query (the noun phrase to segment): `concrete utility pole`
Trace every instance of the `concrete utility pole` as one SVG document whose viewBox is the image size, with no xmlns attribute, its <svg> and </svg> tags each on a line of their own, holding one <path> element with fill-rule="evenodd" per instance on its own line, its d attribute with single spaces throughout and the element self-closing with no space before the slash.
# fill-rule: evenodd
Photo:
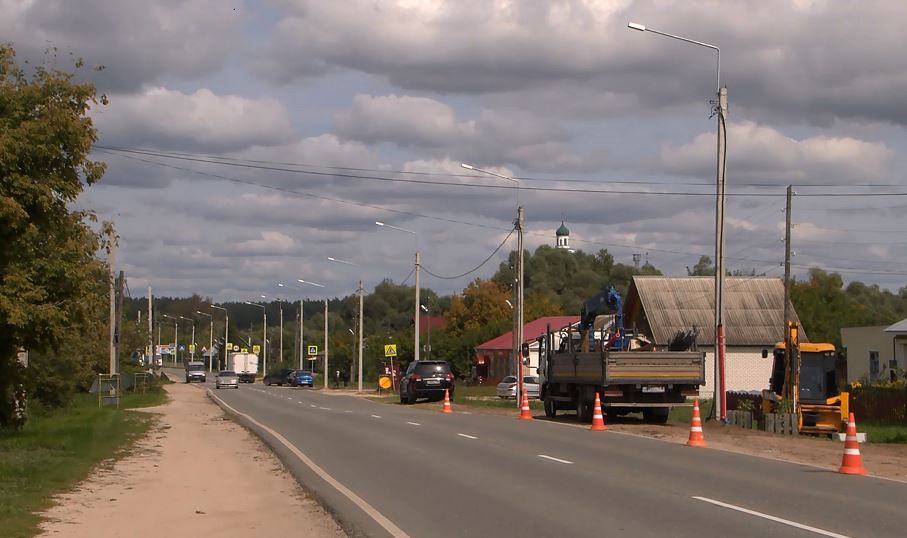
<svg viewBox="0 0 907 538">
<path fill-rule="evenodd" d="M 124 294 L 125 278 L 124 271 L 120 270 L 117 282 L 117 309 L 116 332 L 116 371 L 119 371 L 121 348 L 122 326 Z"/>
<path fill-rule="evenodd" d="M 110 271 L 109 276 L 109 292 L 110 296 L 109 307 L 109 373 L 113 374 L 117 373 L 116 326 L 116 275 L 115 271 L 116 257 L 116 251 L 117 247 L 115 241 L 111 240 L 109 247 L 108 262 Z"/>
<path fill-rule="evenodd" d="M 279 363 L 283 365 L 283 317 L 282 300 L 279 300 L 279 331 L 280 329 L 279 338 Z"/>
<path fill-rule="evenodd" d="M 153 303 L 152 290 L 151 286 L 148 286 L 147 305 L 148 335 L 148 346 L 149 352 L 147 353 L 148 361 L 148 365 L 153 366 L 154 355 L 155 353 L 153 337 L 153 321 L 152 317 L 153 313 Z"/>
<path fill-rule="evenodd" d="M 210 304 L 209 306 L 215 309 L 224 311 L 225 315 L 225 327 L 224 346 L 223 344 L 224 352 L 224 369 L 230 371 L 231 367 L 228 363 L 228 354 L 233 350 L 227 349 L 227 343 L 229 339 L 228 333 L 229 327 L 229 319 L 228 312 L 226 308 L 217 306 Z"/>
<path fill-rule="evenodd" d="M 359 297 L 358 350 L 358 373 L 357 377 L 358 383 L 358 392 L 362 393 L 363 387 L 363 312 L 364 290 L 362 280 L 360 280 L 358 289 Z"/>
<path fill-rule="evenodd" d="M 324 300 L 324 389 L 328 388 L 329 369 L 328 340 L 328 331 L 329 327 L 328 320 L 328 300 L 326 297 Z"/>
<path fill-rule="evenodd" d="M 420 269 L 421 263 L 420 252 L 417 250 L 415 254 L 415 300 L 414 311 L 415 315 L 414 322 L 415 333 L 414 338 L 414 361 L 420 361 L 420 314 Z"/>
<path fill-rule="evenodd" d="M 299 325 L 299 369 L 306 369 L 304 364 L 305 354 L 305 348 L 303 335 L 304 319 L 304 300 L 300 298 Z"/>
<path fill-rule="evenodd" d="M 518 254 L 517 258 L 518 264 L 518 303 L 517 307 L 518 315 L 518 322 L 517 326 L 518 338 L 516 353 L 518 365 L 517 371 L 518 381 L 518 388 L 517 401 L 520 402 L 524 391 L 523 376 L 522 372 L 523 368 L 522 359 L 522 345 L 524 341 L 524 266 L 523 239 L 524 217 L 524 210 L 523 206 L 519 206 L 517 210 L 517 216 L 516 225 L 518 233 L 517 244 L 518 242 Z M 522 404 L 518 403 L 518 407 Z"/>
<path fill-rule="evenodd" d="M 786 192 L 785 223 L 785 262 L 784 285 L 784 303 L 783 308 L 784 316 L 785 366 L 786 372 L 783 396 L 794 402 L 794 393 L 792 381 L 795 376 L 793 347 L 790 335 L 791 314 L 790 309 L 790 269 L 791 259 L 792 193 L 792 185 L 788 185 Z"/>
</svg>

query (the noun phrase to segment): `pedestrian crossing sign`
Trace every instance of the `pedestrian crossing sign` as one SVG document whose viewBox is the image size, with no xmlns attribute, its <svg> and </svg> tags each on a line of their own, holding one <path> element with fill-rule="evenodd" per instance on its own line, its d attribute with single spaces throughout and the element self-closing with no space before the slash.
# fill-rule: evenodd
<svg viewBox="0 0 907 538">
<path fill-rule="evenodd" d="M 397 355 L 397 351 L 396 344 L 388 344 L 384 346 L 385 353 L 385 357 L 396 357 Z"/>
<path fill-rule="evenodd" d="M 309 356 L 314 356 L 318 354 L 318 346 L 316 345 L 311 345 L 307 346 L 307 351 Z"/>
</svg>

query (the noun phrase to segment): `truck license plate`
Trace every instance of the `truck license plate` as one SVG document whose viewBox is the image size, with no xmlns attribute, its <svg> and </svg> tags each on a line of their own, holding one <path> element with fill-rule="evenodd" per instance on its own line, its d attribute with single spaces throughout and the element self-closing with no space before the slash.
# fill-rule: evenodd
<svg viewBox="0 0 907 538">
<path fill-rule="evenodd" d="M 642 388 L 642 392 L 645 393 L 664 393 L 665 391 L 665 387 L 663 386 L 643 386 Z"/>
</svg>

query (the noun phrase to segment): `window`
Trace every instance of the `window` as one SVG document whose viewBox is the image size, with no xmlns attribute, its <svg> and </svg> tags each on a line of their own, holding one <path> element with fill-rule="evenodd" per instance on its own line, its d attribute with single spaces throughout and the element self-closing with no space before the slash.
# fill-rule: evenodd
<svg viewBox="0 0 907 538">
<path fill-rule="evenodd" d="M 877 380 L 880 372 L 880 368 L 879 351 L 869 351 L 869 372 L 871 380 Z"/>
</svg>

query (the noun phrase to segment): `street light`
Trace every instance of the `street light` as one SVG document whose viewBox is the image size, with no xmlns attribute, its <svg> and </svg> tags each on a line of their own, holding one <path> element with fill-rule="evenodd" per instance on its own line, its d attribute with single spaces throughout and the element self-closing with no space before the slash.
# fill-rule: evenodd
<svg viewBox="0 0 907 538">
<path fill-rule="evenodd" d="M 720 71 L 720 49 L 715 45 L 656 30 L 635 22 L 629 22 L 628 27 L 634 30 L 653 33 L 666 37 L 710 49 L 716 51 L 716 73 L 717 101 L 712 111 L 718 116 L 716 192 L 715 257 L 715 331 L 714 366 L 716 409 L 715 420 L 724 420 L 726 416 L 725 371 L 724 365 L 725 355 L 725 344 L 723 320 L 724 310 L 723 300 L 725 275 L 724 250 L 724 225 L 726 205 L 725 186 L 727 150 L 726 145 L 726 118 L 728 105 L 727 88 L 721 86 Z"/>
<path fill-rule="evenodd" d="M 209 317 L 210 321 L 209 336 L 209 346 L 207 352 L 208 352 L 209 366 L 209 372 L 213 372 L 213 361 L 212 357 L 213 347 L 213 315 L 196 310 L 196 314 L 197 314 Z"/>
<path fill-rule="evenodd" d="M 329 363 L 329 342 L 328 338 L 329 334 L 329 328 L 328 317 L 329 313 L 328 308 L 328 300 L 325 296 L 324 303 L 324 388 L 328 389 Z M 301 279 L 297 279 L 297 282 L 317 287 L 324 288 L 325 286 L 321 284 Z"/>
<path fill-rule="evenodd" d="M 174 320 L 174 337 L 173 360 L 175 366 L 178 359 L 178 319 L 179 318 L 165 314 L 162 314 L 162 317 L 172 319 Z"/>
<path fill-rule="evenodd" d="M 304 316 L 304 300 L 301 296 L 300 301 L 299 333 L 299 370 L 305 370 L 304 359 L 304 340 L 303 336 Z M 278 282 L 277 285 L 282 288 L 291 288 L 299 291 L 303 291 L 298 287 Z"/>
<path fill-rule="evenodd" d="M 414 235 L 416 244 L 415 261 L 415 293 L 414 316 L 414 361 L 420 360 L 420 352 L 419 345 L 420 337 L 420 324 L 419 320 L 420 300 L 420 272 L 421 260 L 420 253 L 418 249 L 418 233 L 414 231 L 380 222 L 376 220 L 375 224 L 381 227 L 385 227 Z"/>
<path fill-rule="evenodd" d="M 230 369 L 230 366 L 228 364 L 228 354 L 231 350 L 227 348 L 229 337 L 229 317 L 227 309 L 222 307 L 217 306 L 213 304 L 208 305 L 212 308 L 224 311 L 225 315 L 225 326 L 224 349 L 224 369 Z"/>
<path fill-rule="evenodd" d="M 279 305 L 279 360 L 280 364 L 283 364 L 283 312 L 282 307 L 283 299 L 275 297 L 270 297 L 263 295 L 260 296 L 264 299 L 269 299 L 278 301 Z"/>
<path fill-rule="evenodd" d="M 357 293 L 359 297 L 358 328 L 358 370 L 357 374 L 358 386 L 358 392 L 361 393 L 363 389 L 363 308 L 364 290 L 362 280 L 360 277 Z M 361 269 L 363 267 L 356 263 L 331 257 L 328 257 L 328 260 L 334 262 L 356 267 Z"/>
<path fill-rule="evenodd" d="M 524 390 L 523 378 L 522 346 L 524 338 L 524 310 L 523 305 L 524 289 L 523 238 L 524 216 L 524 208 L 519 204 L 520 181 L 515 178 L 491 171 L 476 167 L 466 163 L 461 163 L 461 167 L 469 170 L 504 179 L 517 183 L 517 214 L 514 224 L 518 234 L 517 241 L 518 254 L 517 259 L 517 287 L 515 297 L 516 305 L 514 309 L 513 354 L 517 362 L 516 374 L 518 378 L 518 393 L 516 394 L 517 406 L 520 407 L 521 398 Z"/>
<path fill-rule="evenodd" d="M 180 319 L 188 321 L 192 323 L 192 329 L 190 345 L 190 360 L 194 362 L 195 356 L 195 319 L 185 317 L 180 315 L 179 317 Z"/>
<path fill-rule="evenodd" d="M 255 306 L 261 308 L 263 312 L 263 336 L 262 347 L 263 363 L 262 374 L 267 376 L 267 338 L 266 334 L 267 328 L 267 322 L 266 307 L 262 305 L 248 301 L 244 301 L 245 304 Z"/>
</svg>

